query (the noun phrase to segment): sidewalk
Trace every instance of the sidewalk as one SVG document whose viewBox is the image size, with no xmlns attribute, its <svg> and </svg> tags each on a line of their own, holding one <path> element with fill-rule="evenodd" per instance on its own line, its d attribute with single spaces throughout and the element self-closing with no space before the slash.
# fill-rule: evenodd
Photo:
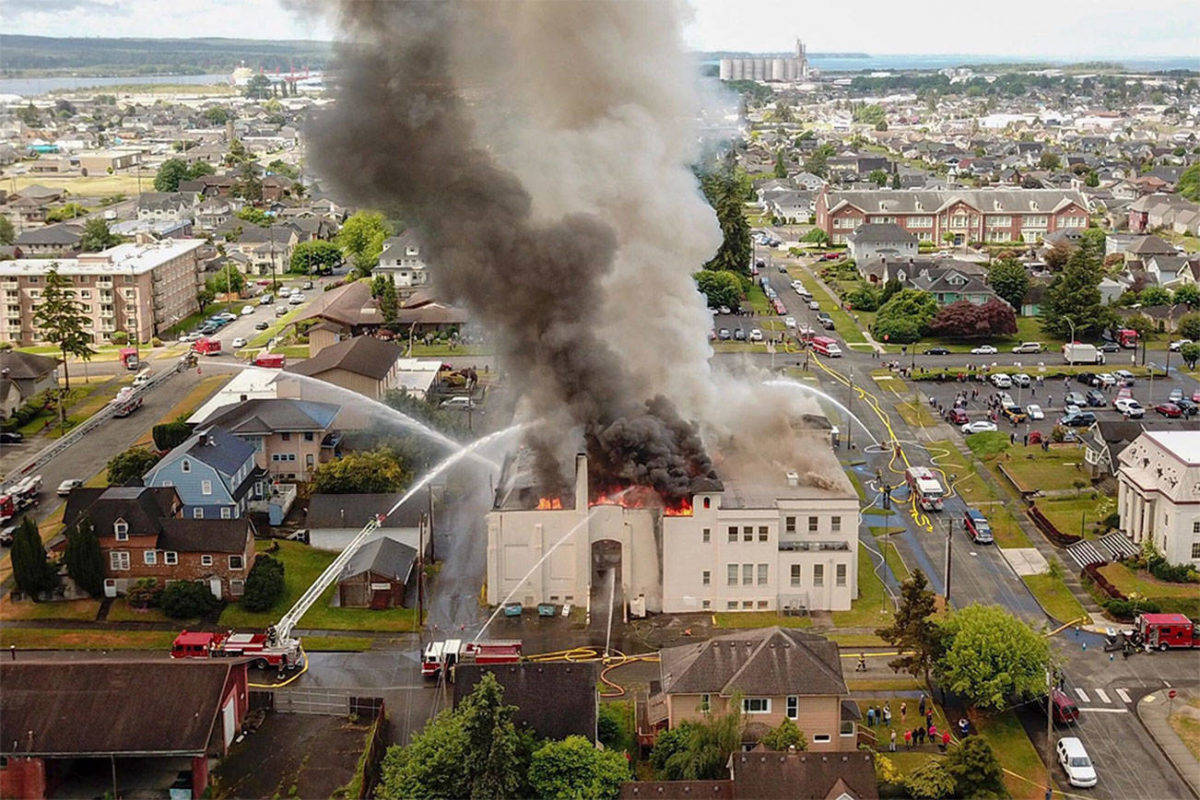
<svg viewBox="0 0 1200 800">
<path fill-rule="evenodd" d="M 1168 721 L 1169 713 L 1184 708 L 1194 693 L 1187 689 L 1177 689 L 1178 695 L 1172 700 L 1168 698 L 1166 690 L 1154 692 L 1145 696 L 1138 701 L 1136 708 L 1137 715 L 1157 744 L 1195 794 L 1200 795 L 1200 761 L 1184 743 L 1171 727 Z"/>
</svg>

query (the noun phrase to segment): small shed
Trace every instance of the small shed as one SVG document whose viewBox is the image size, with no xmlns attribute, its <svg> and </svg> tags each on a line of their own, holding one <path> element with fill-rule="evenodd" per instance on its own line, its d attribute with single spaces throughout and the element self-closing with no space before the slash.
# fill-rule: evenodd
<svg viewBox="0 0 1200 800">
<path fill-rule="evenodd" d="M 417 554 L 416 549 L 388 536 L 380 536 L 363 544 L 351 558 L 339 576 L 337 598 L 341 607 L 380 609 L 399 607 L 404 605 L 407 586 L 412 574 Z"/>
</svg>

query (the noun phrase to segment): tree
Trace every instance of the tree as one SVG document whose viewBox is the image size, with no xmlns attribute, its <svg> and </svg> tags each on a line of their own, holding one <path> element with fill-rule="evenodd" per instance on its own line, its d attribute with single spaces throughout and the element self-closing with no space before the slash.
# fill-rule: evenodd
<svg viewBox="0 0 1200 800">
<path fill-rule="evenodd" d="M 267 169 L 271 174 L 281 175 L 290 179 L 295 180 L 299 178 L 300 172 L 298 168 L 279 159 L 274 159 L 267 164 Z"/>
<path fill-rule="evenodd" d="M 92 521 L 88 515 L 84 514 L 67 534 L 67 542 L 63 557 L 68 574 L 79 588 L 87 592 L 93 597 L 99 597 L 103 594 L 104 584 L 104 564 L 102 554 Z"/>
<path fill-rule="evenodd" d="M 207 285 L 197 291 L 197 301 L 199 313 L 203 314 L 206 308 L 212 303 L 215 298 L 215 294 Z"/>
<path fill-rule="evenodd" d="M 179 158 L 171 158 L 163 162 L 157 170 L 154 180 L 154 189 L 159 192 L 173 192 L 178 191 L 179 182 L 188 179 L 189 169 L 187 162 Z"/>
<path fill-rule="evenodd" d="M 880 104 L 866 104 L 856 107 L 852 112 L 852 118 L 854 122 L 866 124 L 874 126 L 881 122 L 886 122 L 886 111 Z"/>
<path fill-rule="evenodd" d="M 389 276 L 381 276 L 384 278 L 382 288 L 377 300 L 381 315 L 385 323 L 394 323 L 398 315 L 399 305 L 395 283 Z"/>
<path fill-rule="evenodd" d="M 1200 358 L 1200 344 L 1193 342 L 1181 345 L 1180 350 L 1180 354 L 1183 359 L 1190 369 L 1195 369 L 1195 365 Z"/>
<path fill-rule="evenodd" d="M 882 169 L 876 169 L 869 172 L 867 179 L 880 187 L 884 186 L 888 183 L 889 177 L 888 173 Z"/>
<path fill-rule="evenodd" d="M 1059 272 L 1064 268 L 1070 257 L 1072 252 L 1072 248 L 1066 241 L 1060 240 L 1054 243 L 1047 251 L 1043 257 L 1048 269 L 1053 272 Z"/>
<path fill-rule="evenodd" d="M 229 293 L 240 295 L 245 287 L 245 276 L 230 262 L 207 279 L 206 286 L 214 296 Z"/>
<path fill-rule="evenodd" d="M 168 583 L 161 596 L 160 605 L 164 613 L 169 617 L 175 619 L 186 619 L 211 616 L 221 605 L 220 601 L 213 595 L 206 582 L 196 582 L 188 580 L 179 580 Z"/>
<path fill-rule="evenodd" d="M 988 338 L 1016 334 L 1017 328 L 1014 310 L 1007 302 L 994 298 L 981 305 L 977 305 L 967 300 L 957 301 L 941 308 L 929 324 L 929 332 L 935 335 L 962 338 Z"/>
<path fill-rule="evenodd" d="M 956 787 L 955 780 L 938 760 L 930 760 L 925 762 L 911 772 L 904 780 L 904 785 L 908 792 L 909 796 L 915 800 L 943 800 L 954 796 Z"/>
<path fill-rule="evenodd" d="M 159 461 L 159 455 L 145 448 L 139 447 L 133 447 L 112 457 L 107 464 L 107 481 L 110 486 L 139 486 L 143 475 Z"/>
<path fill-rule="evenodd" d="M 69 391 L 70 387 L 67 357 L 71 354 L 88 362 L 95 353 L 89 345 L 91 335 L 85 331 L 90 324 L 90 318 L 83 313 L 81 303 L 74 299 L 73 283 L 59 274 L 56 261 L 52 263 L 46 276 L 40 304 L 34 312 L 34 325 L 41 330 L 41 338 L 58 346 L 62 357 L 65 389 Z"/>
<path fill-rule="evenodd" d="M 26 515 L 22 519 L 13 539 L 11 550 L 12 573 L 16 587 L 22 592 L 36 599 L 38 595 L 52 591 L 58 584 L 57 570 L 49 561 L 39 535 L 37 525 L 31 516 Z"/>
<path fill-rule="evenodd" d="M 741 746 L 743 724 L 740 709 L 740 698 L 735 696 L 730 703 L 730 710 L 723 714 L 709 717 L 690 724 L 686 745 L 667 759 L 664 771 L 667 780 L 715 780 L 727 776 L 726 765 L 731 754 Z"/>
<path fill-rule="evenodd" d="M 1177 332 L 1182 338 L 1186 338 L 1195 341 L 1200 341 L 1200 314 L 1196 313 L 1189 313 L 1181 317 L 1177 324 Z"/>
<path fill-rule="evenodd" d="M 0 216 L 0 244 L 5 245 L 12 245 L 16 237 L 15 229 L 12 222 L 5 216 Z"/>
<path fill-rule="evenodd" d="M 167 451 L 171 450 L 188 439 L 191 434 L 191 427 L 182 417 L 174 421 L 155 425 L 152 429 L 152 436 L 156 449 L 160 451 Z"/>
<path fill-rule="evenodd" d="M 269 226 L 273 218 L 262 210 L 251 206 L 245 206 L 236 212 L 236 217 L 260 226 Z"/>
<path fill-rule="evenodd" d="M 340 458 L 321 464 L 314 473 L 312 484 L 314 493 L 346 494 L 351 493 L 381 493 L 398 491 L 408 484 L 411 476 L 394 452 L 386 447 L 375 450 L 352 452 Z"/>
<path fill-rule="evenodd" d="M 948 690 L 964 696 L 975 705 L 987 709 L 1000 710 L 1013 701 L 1019 702 L 1045 693 L 1045 673 L 1050 667 L 1049 645 L 1043 636 L 999 606 L 970 605 L 953 613 L 942 627 L 946 636 L 945 651 L 938 660 L 936 670 L 942 685 Z"/>
<path fill-rule="evenodd" d="M 266 611 L 272 608 L 285 591 L 284 570 L 284 563 L 265 554 L 258 554 L 245 581 L 244 590 L 240 603 L 248 611 Z"/>
<path fill-rule="evenodd" d="M 1044 152 L 1039 159 L 1039 167 L 1044 170 L 1054 171 L 1059 169 L 1061 165 L 1060 157 L 1056 154 L 1051 152 Z"/>
<path fill-rule="evenodd" d="M 381 213 L 363 210 L 350 216 L 339 231 L 335 240 L 360 276 L 369 276 L 377 264 L 386 238 L 392 233 Z"/>
<path fill-rule="evenodd" d="M 807 740 L 805 735 L 791 719 L 785 718 L 777 727 L 767 732 L 761 739 L 763 746 L 770 750 L 781 751 L 786 751 L 792 748 L 804 751 L 807 747 Z"/>
<path fill-rule="evenodd" d="M 107 222 L 101 217 L 94 217 L 87 220 L 84 226 L 81 238 L 81 249 L 85 252 L 97 252 L 111 247 L 119 242 L 122 238 L 110 232 Z"/>
<path fill-rule="evenodd" d="M 1047 288 L 1041 308 L 1041 326 L 1045 332 L 1058 338 L 1068 338 L 1073 330 L 1076 338 L 1097 337 L 1114 319 L 1111 309 L 1103 304 L 1098 286 L 1103 274 L 1099 259 L 1090 247 L 1081 245 L 1072 252 L 1066 265 Z"/>
<path fill-rule="evenodd" d="M 1140 292 L 1138 298 L 1140 303 L 1144 306 L 1153 306 L 1170 304 L 1172 296 L 1170 291 L 1160 286 L 1155 285 L 1147 287 Z"/>
<path fill-rule="evenodd" d="M 46 214 L 46 222 L 58 222 L 78 218 L 84 216 L 88 213 L 88 209 L 77 203 L 71 202 L 52 210 Z"/>
<path fill-rule="evenodd" d="M 248 151 L 241 139 L 233 138 L 230 142 L 229 149 L 224 158 L 224 162 L 226 166 L 236 166 L 253 160 L 252 154 Z"/>
<path fill-rule="evenodd" d="M 895 670 L 903 670 L 916 677 L 921 676 L 928 685 L 930 674 L 942 652 L 943 640 L 941 628 L 933 618 L 936 608 L 936 596 L 929 588 L 927 576 L 918 567 L 901 586 L 900 602 L 891 625 L 877 630 L 877 635 L 895 647 L 900 655 L 888 663 Z"/>
<path fill-rule="evenodd" d="M 818 227 L 814 227 L 807 232 L 801 239 L 802 242 L 814 243 L 821 245 L 828 245 L 830 242 L 830 237 L 824 230 Z"/>
<path fill-rule="evenodd" d="M 223 125 L 231 119 L 231 114 L 227 108 L 223 106 L 214 106 L 204 110 L 202 114 L 206 121 L 213 125 Z"/>
<path fill-rule="evenodd" d="M 846 299 L 854 310 L 870 312 L 877 310 L 883 301 L 881 290 L 869 284 L 863 283 L 847 294 Z"/>
<path fill-rule="evenodd" d="M 1181 304 L 1185 304 L 1191 307 L 1195 307 L 1200 306 L 1200 288 L 1195 284 L 1184 284 L 1175 290 L 1172 296 L 1173 303 Z"/>
<path fill-rule="evenodd" d="M 877 340 L 899 343 L 912 343 L 924 335 L 930 322 L 938 311 L 938 302 L 930 293 L 912 289 L 902 289 L 885 302 L 879 309 L 870 330 Z"/>
<path fill-rule="evenodd" d="M 987 277 L 987 282 L 999 296 L 1015 309 L 1020 309 L 1029 290 L 1030 282 L 1028 273 L 1024 267 L 1013 258 L 997 260 L 990 265 Z"/>
<path fill-rule="evenodd" d="M 623 753 L 612 750 L 600 750 L 585 737 L 572 735 L 561 741 L 548 742 L 534 752 L 529 769 L 529 783 L 535 798 L 596 798 L 614 800 L 619 796 L 621 784 L 632 778 L 630 768 Z"/>
<path fill-rule="evenodd" d="M 990 797 L 1004 797 L 1005 793 L 1003 768 L 989 743 L 982 736 L 972 735 L 963 739 L 949 753 L 942 765 L 955 782 L 955 796 L 965 798 Z"/>
<path fill-rule="evenodd" d="M 252 203 L 258 203 L 262 201 L 262 183 L 258 175 L 254 162 L 247 160 L 242 162 L 238 172 L 238 177 L 232 189 L 232 194 Z"/>
<path fill-rule="evenodd" d="M 1099 178 L 1097 173 L 1094 169 L 1088 171 L 1085 180 L 1085 185 L 1094 188 L 1099 186 Z"/>
<path fill-rule="evenodd" d="M 727 270 L 742 274 L 749 274 L 752 248 L 750 238 L 750 227 L 744 212 L 746 192 L 739 175 L 735 170 L 724 168 L 701 176 L 701 187 L 710 205 L 714 208 L 722 234 L 722 242 L 712 259 L 703 266 L 710 270 Z"/>
<path fill-rule="evenodd" d="M 303 274 L 318 274 L 332 271 L 342 263 L 342 251 L 337 245 L 331 242 L 322 240 L 312 240 L 299 243 L 293 249 L 289 264 L 289 272 Z"/>
<path fill-rule="evenodd" d="M 1200 202 L 1200 161 L 1187 167 L 1181 174 L 1177 184 L 1177 190 L 1180 195 L 1194 202 Z"/>
<path fill-rule="evenodd" d="M 891 178 L 891 184 L 890 188 L 897 190 L 901 188 L 901 184 L 899 172 L 893 172 Z"/>
<path fill-rule="evenodd" d="M 743 293 L 741 281 L 734 273 L 723 270 L 712 270 L 706 269 L 695 273 L 694 277 L 696 281 L 698 290 L 706 296 L 708 308 L 719 308 L 723 306 L 733 309 L 738 308 L 741 304 Z"/>
<path fill-rule="evenodd" d="M 401 800 L 405 798 L 497 798 L 530 796 L 525 779 L 532 753 L 513 723 L 514 706 L 503 705 L 503 689 L 491 673 L 484 673 L 472 692 L 457 708 L 443 711 L 427 723 L 405 746 L 390 746 L 384 758 L 376 794 L 382 800 Z"/>
<path fill-rule="evenodd" d="M 666 773 L 667 763 L 675 755 L 686 750 L 692 734 L 692 723 L 685 720 L 673 728 L 663 731 L 655 738 L 653 748 L 650 754 L 650 761 L 655 770 L 656 775 L 661 779 L 667 780 Z"/>
<path fill-rule="evenodd" d="M 776 152 L 776 158 L 774 166 L 774 176 L 779 179 L 786 179 L 788 172 L 786 160 L 785 161 L 783 150 L 781 149 Z"/>
<path fill-rule="evenodd" d="M 266 99 L 272 96 L 272 82 L 269 77 L 260 73 L 251 76 L 246 85 L 244 91 L 244 96 L 251 99 Z"/>
</svg>

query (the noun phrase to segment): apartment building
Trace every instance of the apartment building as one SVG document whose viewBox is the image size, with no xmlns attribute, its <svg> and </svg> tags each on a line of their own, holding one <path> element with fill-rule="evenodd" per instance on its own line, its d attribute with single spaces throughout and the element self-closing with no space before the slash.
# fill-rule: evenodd
<svg viewBox="0 0 1200 800">
<path fill-rule="evenodd" d="M 1081 192 L 1071 190 L 979 189 L 834 191 L 824 187 L 816 198 L 816 224 L 829 235 L 833 244 L 846 244 L 851 234 L 863 224 L 895 224 L 921 241 L 959 245 L 975 242 L 1036 242 L 1051 232 L 1087 227 L 1089 207 Z"/>
<path fill-rule="evenodd" d="M 206 242 L 198 239 L 167 239 L 147 244 L 125 243 L 97 253 L 81 253 L 71 258 L 24 258 L 0 262 L 0 341 L 20 345 L 38 344 L 43 340 L 33 321 L 48 272 L 55 269 L 74 285 L 70 290 L 88 318 L 87 328 L 97 343 L 107 342 L 115 331 L 126 331 L 143 343 L 197 310 L 197 291 L 201 283 L 199 254 Z"/>
</svg>

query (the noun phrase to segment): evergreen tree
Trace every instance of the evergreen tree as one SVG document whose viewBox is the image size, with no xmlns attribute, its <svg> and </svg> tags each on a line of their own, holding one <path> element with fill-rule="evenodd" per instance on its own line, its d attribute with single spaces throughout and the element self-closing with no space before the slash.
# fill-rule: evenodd
<svg viewBox="0 0 1200 800">
<path fill-rule="evenodd" d="M 936 608 L 936 597 L 928 587 L 928 579 L 918 567 L 901 586 L 901 599 L 892 624 L 876 631 L 877 635 L 895 647 L 902 654 L 888 663 L 894 670 L 904 670 L 915 677 L 922 676 L 928 685 L 930 673 L 942 651 L 942 629 L 932 618 Z"/>
<path fill-rule="evenodd" d="M 787 166 L 782 149 L 776 152 L 776 158 L 774 166 L 774 176 L 779 179 L 786 179 L 788 173 Z"/>
<path fill-rule="evenodd" d="M 103 594 L 104 568 L 102 554 L 92 521 L 85 513 L 67 535 L 67 543 L 63 558 L 68 573 L 78 587 L 94 597 L 99 597 Z"/>
<path fill-rule="evenodd" d="M 1021 309 L 1024 299 L 1028 293 L 1030 284 L 1029 276 L 1023 265 L 1011 258 L 1006 258 L 994 262 L 989 268 L 987 278 L 988 283 L 1002 299 L 1009 303 L 1018 313 Z"/>
<path fill-rule="evenodd" d="M 1002 766 L 987 740 L 980 736 L 974 735 L 965 738 L 951 751 L 944 762 L 944 767 L 955 782 L 955 795 L 964 798 L 991 797 L 1001 797 L 1005 795 Z"/>
<path fill-rule="evenodd" d="M 92 336 L 84 330 L 90 319 L 82 312 L 81 304 L 66 293 L 68 288 L 74 285 L 60 275 L 55 261 L 47 273 L 40 303 L 34 314 L 34 325 L 41 330 L 41 339 L 58 346 L 62 355 L 65 389 L 70 390 L 67 356 L 71 354 L 88 362 L 95 353 L 88 344 Z"/>
<path fill-rule="evenodd" d="M 58 585 L 57 570 L 49 561 L 44 547 L 39 536 L 37 524 L 30 516 L 26 515 L 15 533 L 11 549 L 12 571 L 15 585 L 22 592 L 36 598 L 39 594 L 53 590 Z"/>
<path fill-rule="evenodd" d="M 1068 338 L 1073 331 L 1076 339 L 1096 338 L 1113 322 L 1113 313 L 1103 302 L 1098 286 L 1103 276 L 1100 257 L 1091 241 L 1084 237 L 1068 259 L 1066 264 L 1047 289 L 1041 308 L 1041 326 L 1047 334 L 1060 338 Z"/>
</svg>

